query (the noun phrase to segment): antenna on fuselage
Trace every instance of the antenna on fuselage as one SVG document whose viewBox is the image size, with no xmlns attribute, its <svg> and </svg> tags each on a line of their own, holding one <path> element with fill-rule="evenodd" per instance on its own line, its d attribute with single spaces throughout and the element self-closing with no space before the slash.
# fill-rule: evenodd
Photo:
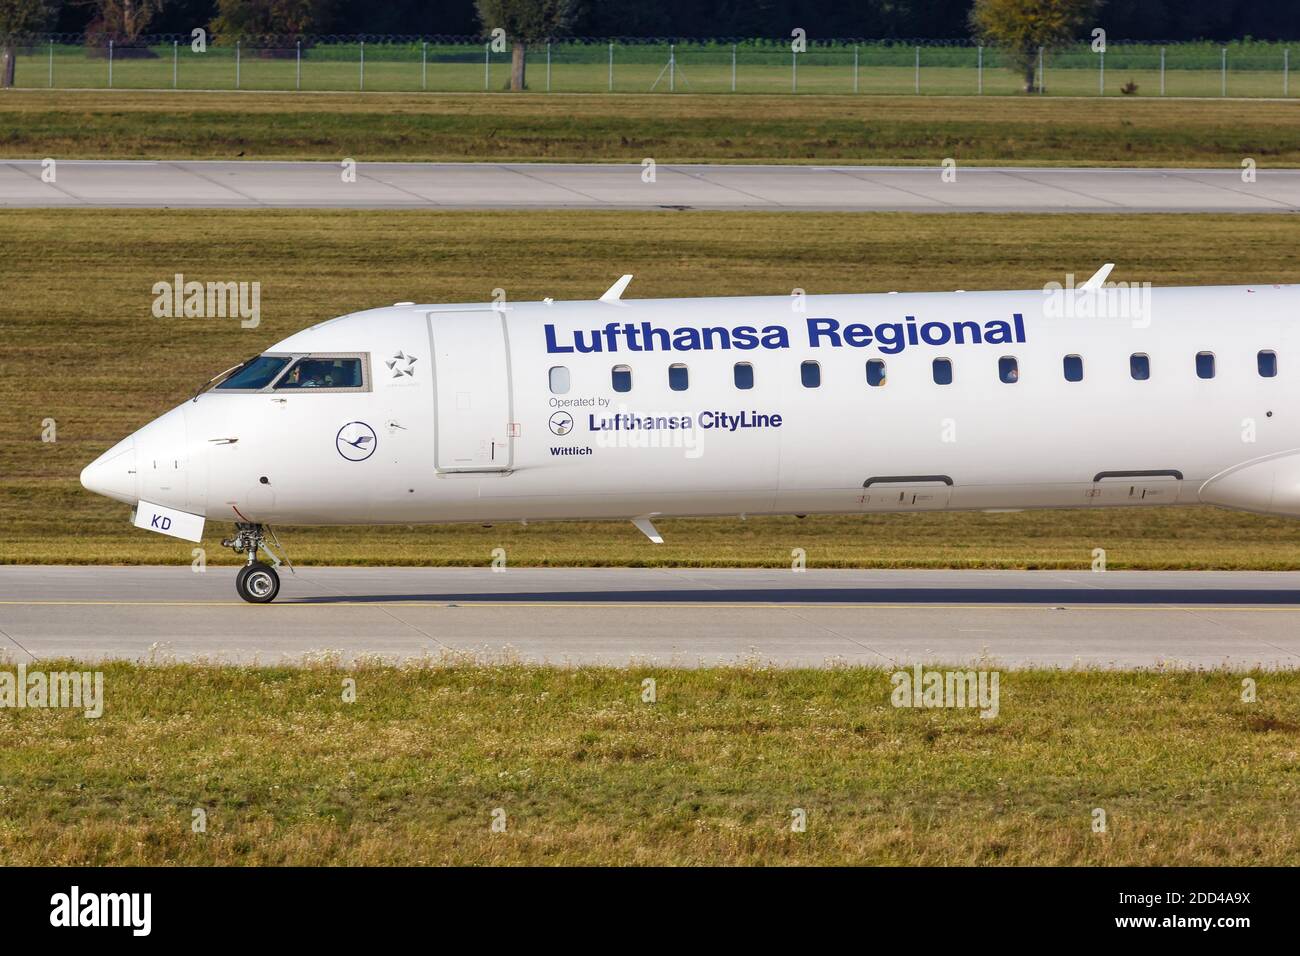
<svg viewBox="0 0 1300 956">
<path fill-rule="evenodd" d="M 1085 292 L 1094 292 L 1099 291 L 1113 269 L 1116 263 L 1105 263 L 1089 280 L 1079 287 L 1078 291 Z"/>
<path fill-rule="evenodd" d="M 622 276 L 600 297 L 599 301 L 612 304 L 620 303 L 622 294 L 626 289 L 633 278 L 633 274 L 626 274 Z"/>
</svg>

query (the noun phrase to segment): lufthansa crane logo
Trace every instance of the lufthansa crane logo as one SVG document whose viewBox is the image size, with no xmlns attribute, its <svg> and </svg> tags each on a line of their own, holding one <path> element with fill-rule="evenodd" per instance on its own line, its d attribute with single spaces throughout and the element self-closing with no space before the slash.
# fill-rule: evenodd
<svg viewBox="0 0 1300 956">
<path fill-rule="evenodd" d="M 549 420 L 549 427 L 553 434 L 560 436 L 568 435 L 572 431 L 574 423 L 571 415 L 568 412 L 560 411 L 553 414 Z"/>
<path fill-rule="evenodd" d="M 377 445 L 376 432 L 364 422 L 350 422 L 342 427 L 336 435 L 336 447 L 340 455 L 350 461 L 364 461 L 373 454 Z"/>
</svg>

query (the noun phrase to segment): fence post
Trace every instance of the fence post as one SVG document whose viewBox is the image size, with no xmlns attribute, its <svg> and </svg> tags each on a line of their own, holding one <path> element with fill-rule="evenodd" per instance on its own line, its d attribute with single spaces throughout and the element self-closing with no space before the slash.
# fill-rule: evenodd
<svg viewBox="0 0 1300 956">
<path fill-rule="evenodd" d="M 485 44 L 485 67 L 484 90 L 487 91 L 490 89 L 490 42 Z"/>
<path fill-rule="evenodd" d="M 736 44 L 732 44 L 732 59 L 731 82 L 731 92 L 736 92 L 737 62 L 737 48 Z"/>
<path fill-rule="evenodd" d="M 241 45 L 242 41 L 237 40 L 236 54 L 236 90 L 240 89 L 241 83 L 241 77 L 240 73 L 241 63 Z"/>
<path fill-rule="evenodd" d="M 427 41 L 422 41 L 422 56 L 421 87 L 422 90 L 427 90 Z"/>
<path fill-rule="evenodd" d="M 792 51 L 792 93 L 797 92 L 797 53 Z"/>
<path fill-rule="evenodd" d="M 608 77 L 608 91 L 612 93 L 614 86 L 614 45 L 612 41 L 609 44 L 609 49 L 608 54 L 609 58 Z"/>
<path fill-rule="evenodd" d="M 1289 48 L 1284 49 L 1283 66 L 1283 97 L 1289 96 Z"/>
<path fill-rule="evenodd" d="M 1105 76 L 1104 67 L 1104 50 L 1099 51 L 1099 95 L 1104 96 L 1104 80 Z"/>
<path fill-rule="evenodd" d="M 853 91 L 856 95 L 859 91 L 859 47 L 855 43 L 854 50 L 853 73 Z"/>
<path fill-rule="evenodd" d="M 53 41 L 49 40 L 49 87 L 53 89 Z"/>
<path fill-rule="evenodd" d="M 113 39 L 111 37 L 109 41 L 108 66 L 108 85 L 110 89 L 113 87 L 113 65 L 114 43 Z"/>
<path fill-rule="evenodd" d="M 670 44 L 670 61 L 669 65 L 670 79 L 670 92 L 675 92 L 675 44 Z"/>
<path fill-rule="evenodd" d="M 1160 52 L 1160 95 L 1164 97 L 1166 89 L 1166 51 L 1165 47 L 1161 47 Z"/>
<path fill-rule="evenodd" d="M 295 89 L 300 92 L 301 86 L 301 40 L 296 40 L 296 72 Z"/>
<path fill-rule="evenodd" d="M 1040 95 L 1045 93 L 1045 79 L 1044 56 L 1044 49 L 1041 45 L 1038 49 L 1039 92 Z"/>
<path fill-rule="evenodd" d="M 546 91 L 551 93 L 551 43 L 548 39 L 546 46 L 546 52 L 547 56 L 546 63 Z"/>
<path fill-rule="evenodd" d="M 983 88 L 983 46 L 979 45 L 977 52 L 977 94 L 982 96 Z"/>
<path fill-rule="evenodd" d="M 918 45 L 915 49 L 914 93 L 918 94 L 920 93 L 920 76 L 919 72 L 920 68 L 920 48 Z"/>
<path fill-rule="evenodd" d="M 178 88 L 178 41 L 173 40 L 173 88 L 174 90 Z"/>
<path fill-rule="evenodd" d="M 365 65 L 364 50 L 364 38 L 360 42 L 360 64 L 359 89 L 363 91 L 364 89 L 364 69 Z"/>
<path fill-rule="evenodd" d="M 1226 63 L 1227 49 L 1225 46 L 1221 51 L 1221 95 L 1226 97 Z"/>
</svg>

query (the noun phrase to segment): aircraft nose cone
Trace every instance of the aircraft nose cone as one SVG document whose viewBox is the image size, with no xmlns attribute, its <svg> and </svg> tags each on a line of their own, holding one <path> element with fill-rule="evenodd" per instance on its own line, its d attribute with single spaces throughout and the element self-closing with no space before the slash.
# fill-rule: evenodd
<svg viewBox="0 0 1300 956">
<path fill-rule="evenodd" d="M 135 447 L 133 438 L 127 438 L 110 449 L 83 469 L 80 476 L 81 484 L 89 491 L 129 504 L 135 504 L 138 500 Z"/>
</svg>

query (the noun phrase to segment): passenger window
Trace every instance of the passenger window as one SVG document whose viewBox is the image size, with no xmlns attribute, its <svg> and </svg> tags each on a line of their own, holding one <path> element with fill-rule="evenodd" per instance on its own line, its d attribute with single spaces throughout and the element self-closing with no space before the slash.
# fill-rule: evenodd
<svg viewBox="0 0 1300 956">
<path fill-rule="evenodd" d="M 874 387 L 883 386 L 886 382 L 886 366 L 883 360 L 873 359 L 866 362 L 866 376 L 868 385 Z"/>
<path fill-rule="evenodd" d="M 1070 382 L 1077 382 L 1082 380 L 1083 376 L 1083 362 L 1081 357 L 1077 355 L 1066 355 L 1063 360 L 1063 367 L 1065 379 Z"/>
<path fill-rule="evenodd" d="M 999 359 L 999 378 L 1003 383 L 1012 384 L 1018 382 L 1018 363 L 1016 357 L 1004 356 Z"/>
<path fill-rule="evenodd" d="M 670 389 L 677 391 L 685 391 L 688 387 L 688 369 L 686 365 L 682 364 L 674 364 L 669 367 L 669 381 Z"/>
<path fill-rule="evenodd" d="M 632 372 L 629 366 L 625 365 L 618 365 L 613 368 L 612 373 L 612 387 L 615 392 L 630 392 L 632 383 Z"/>
<path fill-rule="evenodd" d="M 1258 363 L 1258 372 L 1261 377 L 1275 377 L 1277 374 L 1277 358 L 1275 352 L 1268 350 L 1263 350 L 1258 353 L 1257 359 Z"/>
<path fill-rule="evenodd" d="M 1150 364 L 1148 355 L 1136 353 L 1130 356 L 1130 369 L 1131 377 L 1135 380 L 1144 381 L 1149 379 L 1150 375 Z"/>
<path fill-rule="evenodd" d="M 819 388 L 821 383 L 820 367 L 819 363 L 815 361 L 805 361 L 801 363 L 801 381 L 803 386 L 807 388 Z"/>
<path fill-rule="evenodd" d="M 289 362 L 289 357 L 263 355 L 250 360 L 237 370 L 229 377 L 216 386 L 217 389 L 245 389 L 254 390 L 263 388 L 272 382 L 275 377 Z"/>
<path fill-rule="evenodd" d="M 1201 352 L 1196 354 L 1196 368 L 1197 376 L 1202 379 L 1212 379 L 1215 375 L 1215 357 L 1213 353 L 1209 352 Z"/>
<path fill-rule="evenodd" d="M 569 392 L 570 388 L 570 373 L 568 368 L 564 366 L 558 366 L 549 368 L 549 385 L 550 391 L 554 394 L 565 394 Z"/>
<path fill-rule="evenodd" d="M 754 374 L 752 365 L 748 363 L 736 363 L 733 370 L 734 383 L 736 388 L 744 390 L 752 389 L 754 384 Z"/>
<path fill-rule="evenodd" d="M 934 384 L 943 385 L 948 385 L 952 383 L 952 365 L 951 360 L 944 358 L 934 359 L 932 366 L 932 372 Z"/>
<path fill-rule="evenodd" d="M 275 385 L 275 390 L 288 389 L 358 389 L 364 386 L 361 359 L 356 357 L 336 358 L 320 358 L 307 357 L 298 360 Z"/>
</svg>

